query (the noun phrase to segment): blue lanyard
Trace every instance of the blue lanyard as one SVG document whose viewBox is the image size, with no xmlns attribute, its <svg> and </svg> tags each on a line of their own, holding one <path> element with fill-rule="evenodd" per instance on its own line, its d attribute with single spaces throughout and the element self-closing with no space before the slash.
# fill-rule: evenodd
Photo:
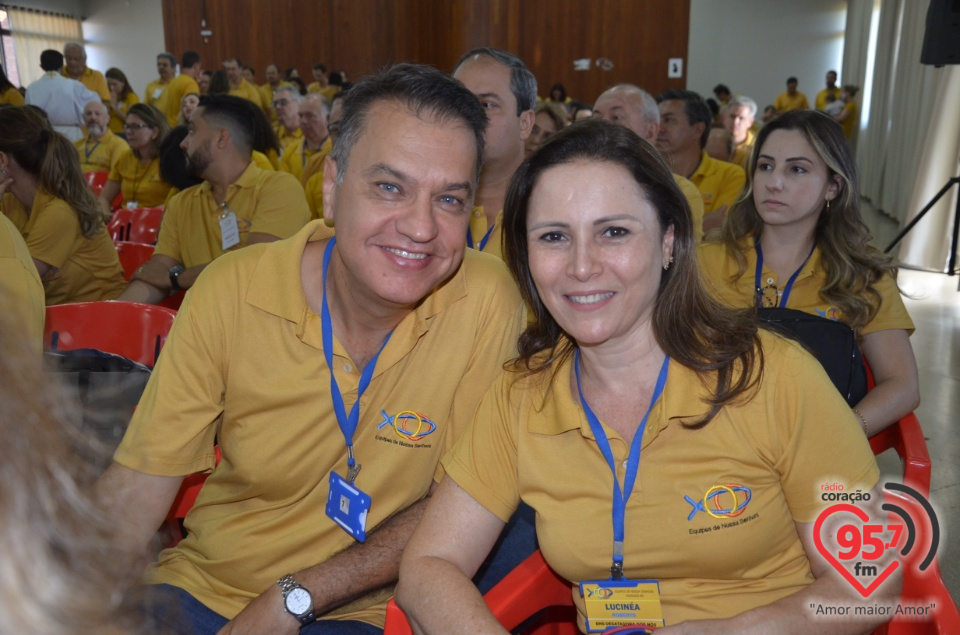
<svg viewBox="0 0 960 635">
<path fill-rule="evenodd" d="M 642 439 L 651 410 L 663 392 L 668 373 L 669 356 L 665 357 L 647 410 L 632 441 L 628 457 L 623 489 L 621 490 L 618 478 L 615 460 L 607 437 L 600 422 L 588 404 L 582 392 L 580 376 L 580 349 L 576 351 L 574 362 L 579 398 L 589 424 L 596 438 L 597 443 L 613 474 L 614 481 L 612 518 L 614 539 L 613 552 L 613 564 L 611 568 L 611 579 L 618 580 L 623 579 L 623 548 L 625 532 L 625 508 L 634 487 L 639 467 Z"/>
<path fill-rule="evenodd" d="M 88 150 L 88 145 L 85 141 L 84 147 L 85 159 L 89 160 L 90 156 L 98 147 L 100 145 L 100 141 L 97 141 L 93 146 L 93 147 Z"/>
<path fill-rule="evenodd" d="M 480 242 L 478 249 L 479 251 L 483 251 L 490 237 L 496 226 L 496 222 L 490 226 Z M 468 225 L 467 232 L 467 246 L 470 248 L 474 248 L 474 243 L 471 230 Z"/>
<path fill-rule="evenodd" d="M 354 457 L 353 448 L 353 437 L 359 421 L 360 401 L 372 378 L 378 357 L 389 340 L 392 333 L 387 336 L 377 353 L 367 364 L 361 374 L 356 401 L 347 415 L 344 400 L 333 371 L 333 343 L 332 322 L 327 299 L 326 279 L 329 263 L 336 237 L 332 237 L 329 242 L 324 253 L 322 268 L 323 286 L 321 318 L 322 340 L 326 362 L 330 371 L 330 384 L 334 410 L 338 424 L 345 439 L 348 452 L 348 481 L 353 482 L 359 470 Z"/>
<path fill-rule="evenodd" d="M 761 283 L 763 263 L 763 255 L 759 237 L 755 237 L 754 241 L 757 257 L 757 261 L 755 275 L 755 290 L 757 298 L 758 306 L 762 306 L 762 292 Z M 792 274 L 778 300 L 776 307 L 786 307 L 788 299 L 795 281 L 802 270 L 809 260 L 816 246 L 815 242 L 808 255 L 798 269 Z"/>
</svg>

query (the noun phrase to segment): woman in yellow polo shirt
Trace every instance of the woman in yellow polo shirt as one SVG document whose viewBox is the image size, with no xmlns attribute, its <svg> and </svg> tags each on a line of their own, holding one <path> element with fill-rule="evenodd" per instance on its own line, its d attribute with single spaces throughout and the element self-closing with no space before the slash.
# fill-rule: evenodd
<svg viewBox="0 0 960 635">
<path fill-rule="evenodd" d="M 172 186 L 162 179 L 159 168 L 159 152 L 161 143 L 170 130 L 165 116 L 155 106 L 139 103 L 130 107 L 124 127 L 130 147 L 120 157 L 111 170 L 109 178 L 101 193 L 99 201 L 105 215 L 112 215 L 111 205 L 118 193 L 122 193 L 123 205 L 129 208 L 146 208 L 162 206 Z"/>
<path fill-rule="evenodd" d="M 519 356 L 484 396 L 473 421 L 441 464 L 446 472 L 402 558 L 397 598 L 411 620 L 426 633 L 501 632 L 469 580 L 521 499 L 535 509 L 540 549 L 553 570 L 571 582 L 582 629 L 635 623 L 663 628 L 657 634 L 708 632 L 864 632 L 885 618 L 859 616 L 831 621 L 809 607 L 819 597 L 851 607 L 865 600 L 818 552 L 817 539 L 834 548 L 830 534 L 814 537 L 815 522 L 822 510 L 820 484 L 829 479 L 868 492 L 880 478 L 875 459 L 853 415 L 816 361 L 797 345 L 758 328 L 749 311 L 726 308 L 708 296 L 697 269 L 693 223 L 689 206 L 660 155 L 633 132 L 613 123 L 594 119 L 571 125 L 547 141 L 515 173 L 505 204 L 505 257 L 535 318 L 519 340 Z M 900 585 L 896 580 L 879 588 L 869 602 L 895 599 Z M 629 595 L 642 589 L 642 603 Z"/>
<path fill-rule="evenodd" d="M 762 128 L 755 144 L 746 187 L 740 200 L 728 214 L 720 241 L 702 244 L 698 256 L 715 295 L 726 304 L 741 307 L 775 307 L 794 309 L 846 324 L 852 329 L 876 380 L 876 386 L 853 406 L 868 436 L 880 431 L 915 409 L 920 402 L 917 367 L 909 336 L 914 327 L 896 286 L 896 271 L 888 257 L 869 245 L 870 234 L 861 217 L 856 166 L 840 126 L 824 113 L 806 110 L 786 112 Z"/>
<path fill-rule="evenodd" d="M 83 178 L 76 149 L 61 135 L 56 133 L 42 114 L 30 107 L 0 108 L 0 195 L 9 190 L 28 215 L 21 232 L 43 283 L 47 305 L 74 302 L 115 299 L 127 286 L 115 248 L 106 230 L 97 202 Z"/>
<path fill-rule="evenodd" d="M 108 106 L 111 118 L 108 127 L 113 133 L 125 138 L 124 126 L 129 108 L 140 101 L 130 85 L 124 73 L 119 68 L 110 68 L 104 73 L 110 92 L 110 102 Z"/>
</svg>

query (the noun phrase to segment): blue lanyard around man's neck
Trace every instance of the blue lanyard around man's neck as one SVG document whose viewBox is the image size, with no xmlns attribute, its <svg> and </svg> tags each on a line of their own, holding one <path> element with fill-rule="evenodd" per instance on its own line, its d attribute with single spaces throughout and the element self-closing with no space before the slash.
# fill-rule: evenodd
<svg viewBox="0 0 960 635">
<path fill-rule="evenodd" d="M 669 356 L 665 357 L 647 410 L 641 421 L 632 441 L 628 457 L 623 489 L 621 490 L 617 474 L 617 467 L 609 442 L 601 424 L 587 402 L 582 392 L 580 374 L 580 349 L 575 352 L 574 366 L 580 402 L 597 443 L 613 474 L 614 481 L 612 518 L 614 539 L 613 552 L 613 563 L 611 567 L 611 579 L 618 580 L 623 579 L 623 549 L 625 533 L 625 508 L 634 487 L 639 467 L 642 439 L 651 410 L 663 392 L 668 373 Z"/>
<path fill-rule="evenodd" d="M 482 238 L 477 248 L 479 251 L 483 251 L 493 232 L 496 226 L 496 222 L 494 222 L 488 229 Z M 468 225 L 467 232 L 467 246 L 470 248 L 474 248 L 474 243 L 470 227 Z"/>
<path fill-rule="evenodd" d="M 332 322 L 327 299 L 327 276 L 329 263 L 337 237 L 332 237 L 325 249 L 322 267 L 323 287 L 321 316 L 322 342 L 325 357 L 330 373 L 330 384 L 335 416 L 345 440 L 348 452 L 348 481 L 353 482 L 359 470 L 356 466 L 353 449 L 353 439 L 359 420 L 359 413 L 361 398 L 371 381 L 378 357 L 389 340 L 392 333 L 388 334 L 377 353 L 363 368 L 357 392 L 357 398 L 348 415 L 345 408 L 345 404 L 333 368 L 333 333 Z"/>
</svg>

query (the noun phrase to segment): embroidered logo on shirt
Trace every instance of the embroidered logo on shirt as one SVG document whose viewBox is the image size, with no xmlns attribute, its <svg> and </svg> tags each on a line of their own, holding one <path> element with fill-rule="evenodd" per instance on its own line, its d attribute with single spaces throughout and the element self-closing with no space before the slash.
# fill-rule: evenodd
<svg viewBox="0 0 960 635">
<path fill-rule="evenodd" d="M 433 433 L 438 426 L 424 414 L 408 410 L 402 411 L 391 417 L 386 411 L 380 410 L 383 420 L 376 429 L 380 430 L 387 426 L 391 426 L 397 435 L 409 441 L 418 442 Z"/>
<path fill-rule="evenodd" d="M 840 321 L 842 314 L 838 307 L 830 307 L 822 311 L 814 306 L 814 311 L 818 316 L 834 321 Z"/>
<path fill-rule="evenodd" d="M 708 489 L 701 500 L 697 501 L 688 496 L 683 497 L 693 508 L 688 516 L 688 521 L 692 521 L 698 512 L 703 512 L 714 518 L 720 519 L 737 517 L 743 513 L 752 498 L 752 492 L 750 488 L 737 484 L 717 484 Z"/>
</svg>

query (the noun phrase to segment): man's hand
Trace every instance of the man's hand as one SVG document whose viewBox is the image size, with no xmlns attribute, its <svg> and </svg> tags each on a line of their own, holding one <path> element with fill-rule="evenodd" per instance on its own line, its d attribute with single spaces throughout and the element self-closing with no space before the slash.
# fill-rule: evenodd
<svg viewBox="0 0 960 635">
<path fill-rule="evenodd" d="M 300 628 L 299 622 L 284 607 L 282 594 L 278 585 L 274 585 L 250 603 L 232 620 L 221 629 L 217 635 L 260 635 L 268 633 L 279 635 L 298 635 Z"/>
</svg>

